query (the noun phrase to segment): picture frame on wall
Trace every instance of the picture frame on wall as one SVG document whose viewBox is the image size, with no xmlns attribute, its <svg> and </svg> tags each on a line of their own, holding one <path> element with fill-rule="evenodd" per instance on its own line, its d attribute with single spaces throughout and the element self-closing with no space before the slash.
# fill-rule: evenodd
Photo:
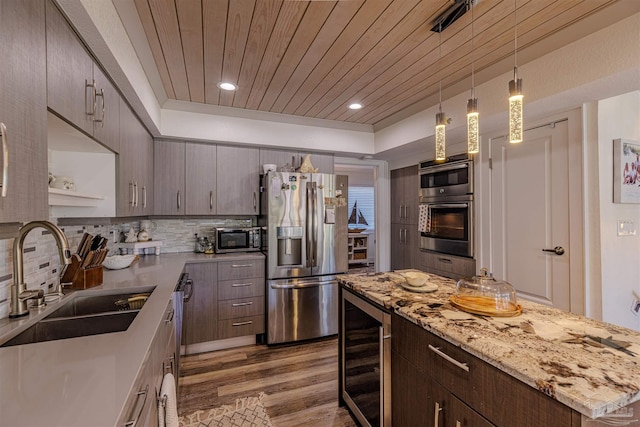
<svg viewBox="0 0 640 427">
<path fill-rule="evenodd" d="M 614 203 L 640 203 L 640 143 L 636 141 L 632 141 L 623 139 L 616 139 L 613 141 L 614 179 Z"/>
</svg>

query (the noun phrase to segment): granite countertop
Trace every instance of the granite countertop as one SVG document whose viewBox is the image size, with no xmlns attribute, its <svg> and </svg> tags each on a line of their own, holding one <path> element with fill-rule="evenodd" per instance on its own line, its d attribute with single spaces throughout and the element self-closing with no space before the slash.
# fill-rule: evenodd
<svg viewBox="0 0 640 427">
<path fill-rule="evenodd" d="M 340 284 L 371 301 L 390 310 L 479 358 L 590 418 L 600 417 L 640 400 L 640 333 L 621 327 L 520 299 L 518 303 L 522 306 L 522 314 L 514 317 L 492 317 L 470 314 L 455 308 L 448 300 L 455 290 L 456 281 L 431 274 L 429 281 L 438 284 L 438 290 L 432 293 L 415 293 L 401 288 L 402 277 L 392 272 L 385 273 L 346 274 L 338 277 Z"/>
<path fill-rule="evenodd" d="M 0 348 L 0 425 L 14 427 L 41 427 L 45 426 L 86 427 L 115 426 L 150 347 L 157 328 L 163 322 L 165 310 L 185 264 L 194 263 L 263 258 L 261 253 L 210 255 L 190 253 L 146 255 L 129 268 L 121 270 L 105 270 L 103 284 L 89 290 L 72 292 L 59 301 L 51 303 L 45 308 L 32 310 L 28 317 L 18 320 L 0 319 L 0 342 L 45 317 L 60 305 L 82 293 L 155 286 L 154 291 L 127 331 Z"/>
</svg>

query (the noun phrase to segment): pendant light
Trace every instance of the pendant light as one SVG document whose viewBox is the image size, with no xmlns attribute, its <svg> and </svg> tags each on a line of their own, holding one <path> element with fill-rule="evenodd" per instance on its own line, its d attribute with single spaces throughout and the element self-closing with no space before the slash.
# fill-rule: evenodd
<svg viewBox="0 0 640 427">
<path fill-rule="evenodd" d="M 436 160 L 441 161 L 446 159 L 446 153 L 445 138 L 446 140 L 445 129 L 447 120 L 445 115 L 442 111 L 441 100 L 442 102 L 442 80 L 441 75 L 442 69 L 441 62 L 442 58 L 441 51 L 442 42 L 441 40 L 442 24 L 440 21 L 439 28 L 439 79 L 439 111 L 436 115 L 435 138 L 435 150 Z"/>
<path fill-rule="evenodd" d="M 468 6 L 471 10 L 471 60 L 472 67 L 471 82 L 471 97 L 467 102 L 467 126 L 468 148 L 468 153 L 479 153 L 479 122 L 478 99 L 474 97 L 475 82 L 474 81 L 474 46 L 473 41 L 474 35 L 473 26 L 474 22 L 473 17 L 473 0 L 469 0 Z"/>
<path fill-rule="evenodd" d="M 509 143 L 520 143 L 523 139 L 523 104 L 522 79 L 518 79 L 517 68 L 517 0 L 514 0 L 514 17 L 515 21 L 514 32 L 514 79 L 509 82 Z"/>
</svg>

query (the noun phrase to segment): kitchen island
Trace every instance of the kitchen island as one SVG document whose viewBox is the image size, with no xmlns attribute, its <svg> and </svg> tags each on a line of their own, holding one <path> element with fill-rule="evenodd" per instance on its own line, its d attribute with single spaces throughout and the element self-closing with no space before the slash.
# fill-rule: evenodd
<svg viewBox="0 0 640 427">
<path fill-rule="evenodd" d="M 10 427 L 52 427 L 56 426 L 83 427 L 120 426 L 123 419 L 130 419 L 124 410 L 131 405 L 131 396 L 136 394 L 137 381 L 146 365 L 159 363 L 161 374 L 165 369 L 155 354 L 149 354 L 154 344 L 154 339 L 169 321 L 167 310 L 177 283 L 186 264 L 255 259 L 264 259 L 261 253 L 245 254 L 209 255 L 190 253 L 144 255 L 137 264 L 122 270 L 105 270 L 103 284 L 85 291 L 75 291 L 41 309 L 33 309 L 27 317 L 18 320 L 0 319 L 0 343 L 46 316 L 70 299 L 84 293 L 155 288 L 134 320 L 126 331 L 0 348 L 0 425 Z M 156 390 L 150 385 L 147 403 L 156 408 Z"/>
<path fill-rule="evenodd" d="M 520 299 L 523 314 L 513 317 L 492 317 L 470 314 L 455 308 L 448 300 L 455 290 L 455 281 L 431 274 L 429 280 L 439 286 L 434 293 L 416 293 L 405 290 L 400 284 L 404 279 L 396 273 L 371 273 L 338 276 L 342 290 L 353 292 L 369 303 L 393 313 L 392 324 L 392 376 L 396 374 L 395 351 L 403 345 L 402 340 L 425 344 L 414 351 L 415 357 L 407 366 L 416 367 L 430 355 L 437 361 L 442 360 L 426 344 L 433 336 L 434 348 L 444 348 L 463 358 L 468 356 L 472 360 L 466 367 L 472 366 L 471 372 L 488 372 L 487 367 L 510 380 L 527 393 L 536 392 L 531 396 L 545 398 L 551 405 L 559 403 L 570 410 L 567 416 L 569 424 L 558 421 L 554 425 L 588 426 L 609 425 L 612 420 L 618 425 L 640 425 L 640 333 L 621 327 L 597 321 L 542 305 Z M 507 406 L 512 404 L 508 396 L 481 396 L 491 390 L 470 390 L 478 385 L 461 377 L 468 374 L 458 372 L 448 375 L 429 366 L 418 366 L 414 372 L 430 372 L 438 383 L 453 388 L 464 383 L 460 391 L 451 391 L 458 398 L 467 394 L 470 400 L 478 398 L 478 406 L 465 402 L 493 423 L 488 425 L 504 425 L 482 412 L 491 413 L 491 399 Z M 498 375 L 484 379 L 490 385 L 494 377 L 499 384 Z M 392 388 L 392 394 L 397 395 L 403 391 Z M 394 378 L 393 385 L 397 384 L 399 378 Z"/>
</svg>

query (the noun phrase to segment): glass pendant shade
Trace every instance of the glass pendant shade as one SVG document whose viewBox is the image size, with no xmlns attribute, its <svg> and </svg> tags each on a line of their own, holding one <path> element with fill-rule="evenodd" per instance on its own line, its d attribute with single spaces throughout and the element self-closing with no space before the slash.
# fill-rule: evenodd
<svg viewBox="0 0 640 427">
<path fill-rule="evenodd" d="M 523 104 L 522 83 L 522 79 L 518 79 L 515 73 L 514 80 L 509 81 L 509 91 L 510 95 L 509 100 L 509 143 L 520 143 L 523 139 Z"/>
<path fill-rule="evenodd" d="M 478 100 L 477 98 L 472 98 L 467 101 L 467 125 L 468 147 L 468 153 L 479 153 L 479 123 Z"/>
<path fill-rule="evenodd" d="M 436 114 L 435 140 L 435 148 L 436 160 L 446 160 L 446 155 L 445 132 L 446 120 L 445 113 L 440 112 Z"/>
</svg>

